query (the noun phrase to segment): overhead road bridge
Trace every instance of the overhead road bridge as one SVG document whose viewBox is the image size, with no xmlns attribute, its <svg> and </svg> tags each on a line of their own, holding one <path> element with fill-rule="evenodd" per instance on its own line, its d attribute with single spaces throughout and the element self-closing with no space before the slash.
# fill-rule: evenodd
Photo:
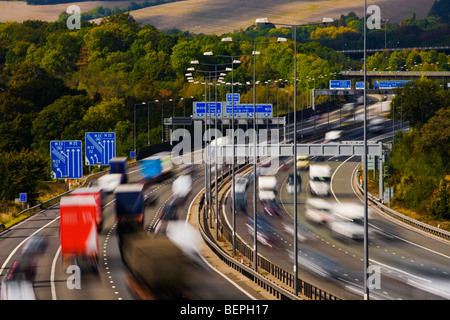
<svg viewBox="0 0 450 320">
<path fill-rule="evenodd" d="M 415 50 L 419 51 L 426 50 L 424 51 L 434 50 L 448 53 L 449 51 L 450 53 L 450 46 L 428 46 L 427 47 L 423 47 L 401 48 L 382 48 L 370 49 L 366 49 L 366 52 L 369 54 L 377 52 L 389 51 L 390 52 L 396 51 Z M 338 52 L 349 55 L 363 55 L 364 51 L 363 49 L 350 49 L 348 50 L 338 50 Z"/>
<path fill-rule="evenodd" d="M 366 75 L 369 78 L 392 78 L 396 79 L 401 78 L 409 79 L 414 78 L 420 78 L 424 76 L 428 78 L 435 78 L 446 79 L 450 78 L 450 71 L 367 71 Z M 340 74 L 345 77 L 350 77 L 361 78 L 364 76 L 364 72 L 362 71 L 341 71 Z"/>
</svg>

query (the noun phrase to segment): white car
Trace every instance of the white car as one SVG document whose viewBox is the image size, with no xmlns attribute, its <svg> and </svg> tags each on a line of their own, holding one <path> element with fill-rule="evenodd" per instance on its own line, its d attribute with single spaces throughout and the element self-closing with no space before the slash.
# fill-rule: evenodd
<svg viewBox="0 0 450 320">
<path fill-rule="evenodd" d="M 2 281 L 1 290 L 1 300 L 37 300 L 33 287 L 32 282 L 27 280 L 12 280 L 8 281 Z"/>
<path fill-rule="evenodd" d="M 359 205 L 353 204 L 339 204 L 333 207 L 333 213 L 335 217 L 330 224 L 331 230 L 337 235 L 344 238 L 349 239 L 356 240 L 360 240 L 364 238 L 364 219 L 363 221 L 364 214 L 363 207 Z"/>
<path fill-rule="evenodd" d="M 306 204 L 305 217 L 309 220 L 316 223 L 323 224 L 327 224 L 332 221 L 334 217 L 332 213 L 332 205 L 330 202 L 320 198 L 311 198 L 307 200 Z"/>
</svg>

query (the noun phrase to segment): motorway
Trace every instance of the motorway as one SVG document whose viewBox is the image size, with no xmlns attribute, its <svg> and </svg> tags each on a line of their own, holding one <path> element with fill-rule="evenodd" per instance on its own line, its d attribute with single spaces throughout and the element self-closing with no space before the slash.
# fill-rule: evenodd
<svg viewBox="0 0 450 320">
<path fill-rule="evenodd" d="M 121 259 L 118 247 L 115 219 L 115 205 L 113 196 L 108 194 L 103 203 L 105 220 L 103 230 L 99 233 L 100 267 L 98 276 L 90 275 L 83 276 L 80 289 L 70 289 L 67 282 L 70 275 L 62 267 L 59 234 L 59 209 L 58 205 L 42 211 L 0 234 L 0 277 L 4 277 L 13 263 L 21 258 L 21 251 L 26 241 L 34 235 L 44 235 L 49 240 L 45 252 L 37 257 L 37 271 L 33 287 L 38 300 L 131 300 L 136 298 L 130 289 L 130 274 Z M 371 209 L 369 218 L 370 228 L 370 264 L 381 267 L 381 288 L 371 290 L 370 298 L 377 299 L 449 299 L 449 271 L 450 247 L 448 243 L 404 226 Z M 342 299 L 363 299 L 363 251 L 361 242 L 343 241 L 331 233 L 329 229 L 312 223 L 304 218 L 306 200 L 309 196 L 307 170 L 302 175 L 302 190 L 298 204 L 299 220 L 303 225 L 301 231 L 304 238 L 299 244 L 299 277 Z M 211 300 L 224 299 L 243 300 L 261 298 L 255 293 L 248 295 L 204 264 L 198 265 L 191 264 L 182 298 L 196 300 L 207 299 Z M 284 209 L 280 218 L 271 217 L 274 235 L 278 245 L 274 249 L 258 244 L 258 253 L 287 270 L 292 270 L 292 259 L 293 237 L 284 227 L 293 224 L 293 196 L 287 194 L 285 185 L 288 171 L 279 171 L 277 175 L 279 189 L 278 198 Z M 328 158 L 323 163 L 329 164 L 333 170 L 332 188 L 334 196 L 328 197 L 330 201 L 362 203 L 351 182 L 352 174 L 360 162 L 360 158 Z M 146 208 L 144 221 L 146 230 L 154 225 L 159 210 L 172 194 L 172 183 L 180 173 L 177 169 L 174 176 L 162 182 L 152 185 L 150 191 L 158 195 L 155 205 Z M 184 221 L 195 197 L 204 187 L 204 165 L 196 165 L 196 170 L 192 175 L 192 190 L 178 211 L 179 219 Z M 249 234 L 246 225 L 248 217 L 242 214 L 237 217 L 238 235 L 252 247 L 253 235 Z M 329 125 L 326 117 L 316 121 L 310 120 L 304 131 Z M 361 129 L 347 130 L 345 140 L 361 140 Z M 129 171 L 130 183 L 140 180 L 137 168 Z M 330 123 L 339 121 L 339 111 L 329 114 Z M 386 125 L 385 133 L 379 138 L 392 137 L 392 127 Z M 252 212 L 253 195 L 248 191 L 248 212 Z M 230 206 L 225 209 L 227 220 L 231 221 Z M 374 103 L 371 114 L 376 114 L 380 107 Z M 316 272 L 322 270 L 321 275 Z"/>
<path fill-rule="evenodd" d="M 450 243 L 446 241 L 414 229 L 389 218 L 374 207 L 369 207 L 369 265 L 379 267 L 380 273 L 379 287 L 369 290 L 369 298 L 381 300 L 450 299 Z M 316 197 L 310 195 L 308 169 L 301 172 L 302 190 L 298 198 L 299 245 L 298 243 L 299 278 L 312 284 L 342 299 L 364 299 L 364 262 L 363 241 L 346 239 L 338 236 L 327 227 L 307 219 L 305 215 L 307 199 Z M 282 268 L 293 272 L 293 234 L 287 231 L 293 228 L 293 195 L 287 193 L 286 184 L 288 175 L 293 169 L 292 165 L 286 170 L 280 170 L 276 175 L 278 183 L 278 200 L 283 208 L 279 217 L 267 215 L 263 208 L 263 204 L 258 200 L 257 207 L 258 219 L 265 218 L 272 224 L 272 245 L 258 244 L 258 253 Z M 363 205 L 362 197 L 353 182 L 354 174 L 361 162 L 360 157 L 327 157 L 321 164 L 330 166 L 333 172 L 331 184 L 332 195 L 325 198 L 329 203 L 353 203 Z M 253 233 L 246 229 L 246 224 L 253 215 L 253 182 L 249 182 L 247 193 L 248 212 L 236 216 L 236 231 L 249 247 L 253 247 L 254 241 Z M 387 122 L 385 130 L 369 137 L 374 140 L 382 140 L 387 136 L 393 136 L 391 127 Z M 362 140 L 362 130 L 345 131 L 344 140 Z M 231 229 L 231 194 L 230 189 L 227 195 L 229 199 L 226 209 L 226 219 Z"/>
<path fill-rule="evenodd" d="M 21 259 L 21 251 L 26 241 L 33 236 L 42 235 L 46 237 L 48 244 L 44 253 L 38 256 L 36 260 L 37 270 L 33 286 L 37 300 L 132 300 L 136 298 L 130 289 L 130 274 L 127 268 L 123 263 L 120 255 L 116 230 L 115 203 L 113 195 L 109 195 L 103 200 L 104 226 L 98 237 L 99 251 L 99 275 L 87 274 L 82 276 L 80 289 L 69 287 L 68 282 L 74 282 L 69 278 L 72 274 L 63 269 L 60 251 L 59 226 L 59 208 L 58 204 L 46 210 L 41 211 L 28 219 L 2 233 L 0 237 L 0 260 L 2 264 L 0 274 L 3 279 L 14 262 Z M 256 299 L 250 294 L 246 293 L 239 289 L 205 264 L 201 265 L 190 264 L 185 272 L 189 274 L 184 285 L 183 299 L 240 300 Z M 163 204 L 168 200 L 172 193 L 172 182 L 177 178 L 178 171 L 174 176 L 160 183 L 154 184 L 147 192 L 155 192 L 159 195 L 153 206 L 146 207 L 144 222 L 146 231 L 155 222 L 157 213 Z M 192 191 L 179 209 L 180 219 L 184 220 L 196 193 Z M 201 190 L 204 185 L 203 176 L 200 169 L 193 177 L 193 190 Z M 134 169 L 128 173 L 130 183 L 139 182 L 139 170 Z"/>
</svg>

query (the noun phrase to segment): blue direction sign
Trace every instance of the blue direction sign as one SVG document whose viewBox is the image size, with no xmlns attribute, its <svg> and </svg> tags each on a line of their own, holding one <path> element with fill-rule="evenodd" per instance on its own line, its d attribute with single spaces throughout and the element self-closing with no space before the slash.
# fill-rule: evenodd
<svg viewBox="0 0 450 320">
<path fill-rule="evenodd" d="M 411 82 L 408 80 L 392 80 L 390 81 L 374 81 L 374 88 L 385 89 L 389 89 L 396 88 L 402 86 L 403 86 L 404 83 Z"/>
<path fill-rule="evenodd" d="M 355 87 L 356 89 L 360 89 L 363 90 L 364 88 L 364 82 L 356 82 Z"/>
<path fill-rule="evenodd" d="M 351 81 L 349 80 L 330 80 L 330 89 L 351 89 Z"/>
<path fill-rule="evenodd" d="M 217 107 L 215 102 L 208 102 L 206 105 L 207 107 L 205 111 L 205 103 L 203 102 L 197 102 L 193 104 L 195 109 L 194 112 L 198 117 L 201 117 L 205 115 L 205 113 L 213 114 L 215 117 L 216 111 L 217 108 L 217 115 L 219 116 L 221 112 L 222 107 L 222 103 L 221 102 L 217 102 Z"/>
<path fill-rule="evenodd" d="M 111 132 L 99 132 L 95 133 L 89 132 L 85 132 L 85 161 L 86 165 L 108 165 L 110 159 L 116 156 L 116 142 L 115 133 Z"/>
<path fill-rule="evenodd" d="M 215 117 L 217 108 L 217 117 L 222 118 L 233 118 L 233 109 L 234 111 L 234 117 L 241 118 L 254 118 L 254 108 L 253 104 L 240 104 L 240 94 L 227 94 L 227 101 L 223 102 L 217 102 L 217 107 L 215 102 L 209 102 L 206 104 L 207 108 L 205 108 L 205 102 L 193 102 L 193 118 L 199 119 L 204 117 L 206 112 L 210 114 L 213 117 Z M 256 104 L 256 118 L 269 118 L 273 117 L 273 104 Z"/>
<path fill-rule="evenodd" d="M 82 178 L 82 142 L 78 140 L 74 141 L 50 141 L 50 150 L 52 162 L 52 179 L 69 178 Z"/>
<path fill-rule="evenodd" d="M 27 202 L 27 193 L 20 193 L 19 196 L 19 202 Z"/>
<path fill-rule="evenodd" d="M 229 92 L 226 96 L 227 103 L 231 103 L 230 104 L 234 101 L 234 105 L 236 105 L 240 103 L 240 95 L 239 93 L 235 94 L 229 94 Z"/>
</svg>

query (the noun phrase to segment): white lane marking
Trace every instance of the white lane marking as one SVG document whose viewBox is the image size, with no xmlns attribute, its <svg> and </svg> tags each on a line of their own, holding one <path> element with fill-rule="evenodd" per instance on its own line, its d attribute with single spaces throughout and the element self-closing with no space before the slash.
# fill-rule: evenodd
<svg viewBox="0 0 450 320">
<path fill-rule="evenodd" d="M 58 217 L 54 219 L 34 232 L 17 245 L 11 252 L 7 258 L 4 262 L 0 270 L 0 276 L 9 261 L 21 246 L 28 240 L 43 229 L 54 222 L 59 219 L 59 215 Z"/>
<path fill-rule="evenodd" d="M 59 246 L 59 247 L 56 254 L 55 255 L 52 264 L 50 278 L 51 290 L 52 300 L 57 300 L 56 294 L 55 281 L 55 274 L 56 262 L 61 250 L 61 246 Z"/>
<path fill-rule="evenodd" d="M 343 165 L 352 158 L 354 157 L 352 156 L 351 156 L 341 163 L 334 171 L 332 175 L 330 185 L 331 183 L 330 189 L 333 196 L 338 203 L 341 203 L 338 199 L 333 190 L 333 180 L 335 176 L 335 175 L 342 165 Z"/>
</svg>

